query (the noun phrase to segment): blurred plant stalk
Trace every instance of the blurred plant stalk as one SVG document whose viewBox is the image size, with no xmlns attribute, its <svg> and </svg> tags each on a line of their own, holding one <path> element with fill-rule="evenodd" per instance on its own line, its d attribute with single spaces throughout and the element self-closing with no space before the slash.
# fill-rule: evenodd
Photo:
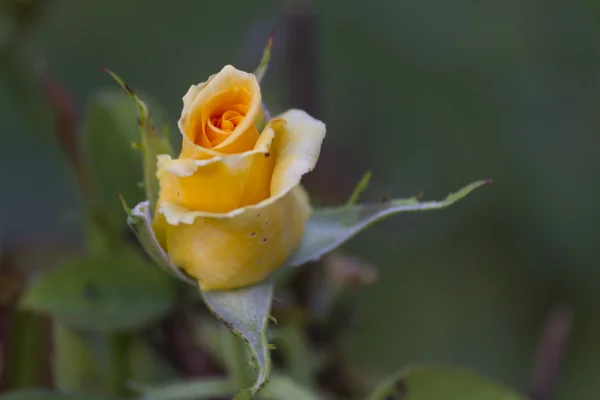
<svg viewBox="0 0 600 400">
<path fill-rule="evenodd" d="M 0 71 L 36 138 L 51 145 L 57 145 L 73 172 L 84 202 L 87 216 L 88 248 L 95 252 L 102 252 L 113 245 L 111 235 L 105 234 L 110 228 L 108 219 L 95 199 L 95 193 L 87 166 L 82 157 L 77 141 L 78 113 L 72 100 L 65 89 L 44 67 L 40 59 L 25 43 L 25 37 L 42 16 L 48 1 L 38 0 L 11 0 L 0 5 Z M 71 389 L 87 389 L 95 371 L 89 371 L 90 359 L 82 356 L 86 344 L 71 340 L 79 334 L 67 325 L 54 321 L 53 335 L 46 317 L 17 310 L 18 297 L 31 277 L 31 271 L 20 271 L 15 275 L 3 261 L 0 270 L 0 291 L 1 297 L 0 312 L 1 330 L 0 335 L 4 369 L 0 388 L 42 387 L 51 385 L 44 376 L 49 376 L 50 368 L 48 361 L 50 338 L 54 337 L 54 365 L 57 373 L 56 386 Z M 126 373 L 121 352 L 126 344 L 121 337 L 111 337 L 110 341 L 113 346 L 113 375 L 111 379 L 113 392 L 123 394 L 125 386 L 125 376 L 114 375 Z M 66 365 L 70 372 L 78 371 L 67 379 L 63 370 Z M 47 259 L 39 262 L 46 267 L 51 264 Z M 31 243 L 31 247 L 36 247 L 41 243 Z M 76 380 L 83 373 L 88 375 Z M 11 250 L 2 249 L 11 254 Z"/>
</svg>

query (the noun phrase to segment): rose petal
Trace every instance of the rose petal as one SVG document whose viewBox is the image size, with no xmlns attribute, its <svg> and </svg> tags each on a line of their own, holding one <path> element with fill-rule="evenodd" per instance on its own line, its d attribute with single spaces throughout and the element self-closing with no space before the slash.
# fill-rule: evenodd
<svg viewBox="0 0 600 400">
<path fill-rule="evenodd" d="M 196 160 L 188 158 L 172 159 L 167 155 L 158 156 L 157 176 L 160 183 L 160 190 L 159 203 L 171 203 L 189 210 L 200 210 L 211 213 L 226 213 L 245 206 L 259 203 L 270 196 L 270 182 L 274 164 L 273 158 L 269 156 L 274 135 L 275 134 L 270 124 L 262 134 L 254 149 L 243 153 L 225 156 L 214 157 L 207 160 Z"/>
<path fill-rule="evenodd" d="M 301 110 L 292 109 L 275 118 L 285 121 L 285 124 L 274 124 L 275 134 L 275 140 L 273 146 L 273 152 L 276 157 L 273 175 L 271 182 L 271 196 L 277 196 L 288 191 L 299 183 L 302 176 L 313 169 L 319 157 L 322 142 L 325 136 L 326 130 L 325 124 Z"/>
<path fill-rule="evenodd" d="M 258 134 L 254 125 L 261 111 L 261 95 L 259 85 L 254 75 L 239 70 L 228 64 L 218 74 L 211 76 L 207 82 L 191 87 L 183 99 L 184 106 L 178 124 L 180 130 L 183 136 L 181 158 L 207 159 L 213 157 L 244 152 L 253 148 Z M 228 97 L 226 93 L 241 90 L 250 92 L 251 98 L 246 115 L 232 133 L 226 139 L 219 142 L 213 147 L 204 130 L 204 125 L 207 121 L 208 116 L 203 111 L 204 106 L 216 107 L 220 104 L 212 104 L 211 99 L 222 96 Z M 195 135 L 201 135 L 198 139 Z M 197 141 L 202 145 L 196 145 Z"/>
<path fill-rule="evenodd" d="M 203 218 L 193 217 L 182 208 L 168 203 L 163 204 L 163 211 L 170 223 L 172 215 L 179 215 L 183 219 L 177 219 L 178 225 L 167 224 L 166 232 L 166 249 L 174 264 L 182 268 L 190 275 L 196 277 L 202 290 L 224 290 L 246 286 L 262 281 L 276 269 L 281 266 L 300 241 L 310 212 L 308 197 L 300 185 L 275 202 L 266 203 L 250 212 L 240 213 L 232 218 Z"/>
</svg>

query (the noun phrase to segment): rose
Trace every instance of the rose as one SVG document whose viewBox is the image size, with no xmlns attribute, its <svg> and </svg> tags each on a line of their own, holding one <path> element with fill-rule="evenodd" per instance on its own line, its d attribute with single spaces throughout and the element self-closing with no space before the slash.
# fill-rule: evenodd
<svg viewBox="0 0 600 400">
<path fill-rule="evenodd" d="M 308 197 L 300 183 L 301 177 L 316 166 L 326 126 L 303 111 L 292 109 L 269 121 L 260 135 L 257 126 L 263 114 L 260 88 L 255 76 L 238 70 L 231 66 L 226 66 L 217 74 L 212 76 L 205 82 L 191 87 L 183 99 L 183 108 L 179 124 L 183 138 L 180 156 L 174 160 L 168 155 L 158 155 L 157 175 L 160 189 L 153 226 L 157 239 L 174 264 L 196 279 L 203 290 L 220 290 L 237 288 L 260 282 L 281 265 L 299 244 L 311 210 Z"/>
</svg>

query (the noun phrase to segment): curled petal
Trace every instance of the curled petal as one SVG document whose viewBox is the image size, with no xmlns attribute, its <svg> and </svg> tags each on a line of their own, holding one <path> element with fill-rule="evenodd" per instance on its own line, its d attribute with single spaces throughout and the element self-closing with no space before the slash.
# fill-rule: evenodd
<svg viewBox="0 0 600 400">
<path fill-rule="evenodd" d="M 232 154 L 244 152 L 252 149 L 257 139 L 258 133 L 254 125 L 261 112 L 261 95 L 259 85 L 254 74 L 248 73 L 239 70 L 228 64 L 217 74 L 212 76 L 204 83 L 191 87 L 183 98 L 184 105 L 178 125 L 183 137 L 181 158 L 205 159 L 226 154 Z M 244 102 L 245 116 L 228 137 L 213 146 L 204 129 L 207 122 L 209 108 L 217 107 L 230 102 L 235 106 L 239 106 L 238 102 Z"/>
<path fill-rule="evenodd" d="M 273 146 L 273 152 L 276 156 L 274 169 L 271 184 L 271 196 L 278 196 L 285 193 L 300 182 L 302 176 L 313 169 L 319 157 L 322 142 L 325 136 L 326 130 L 325 124 L 301 110 L 292 109 L 280 115 L 276 119 L 285 121 L 285 124 L 278 124 L 274 127 L 275 131 L 275 138 Z"/>
<path fill-rule="evenodd" d="M 235 155 L 214 157 L 206 160 L 184 159 L 172 159 L 167 155 L 158 156 L 158 166 L 157 175 L 161 187 L 159 203 L 166 202 L 175 204 L 191 210 L 201 210 L 212 213 L 226 213 L 232 210 L 251 204 L 259 203 L 270 196 L 270 182 L 274 164 L 274 159 L 270 155 L 274 134 L 272 126 L 268 125 L 253 150 Z"/>
<path fill-rule="evenodd" d="M 301 240 L 310 212 L 308 197 L 301 186 L 297 186 L 275 202 L 264 202 L 259 206 L 253 206 L 251 211 L 239 213 L 231 212 L 228 218 L 216 218 L 192 216 L 188 210 L 174 204 L 164 203 L 161 208 L 168 222 L 166 226 L 166 249 L 174 264 L 182 268 L 190 275 L 196 277 L 202 290 L 218 290 L 231 289 L 250 285 L 261 281 L 282 265 Z"/>
</svg>

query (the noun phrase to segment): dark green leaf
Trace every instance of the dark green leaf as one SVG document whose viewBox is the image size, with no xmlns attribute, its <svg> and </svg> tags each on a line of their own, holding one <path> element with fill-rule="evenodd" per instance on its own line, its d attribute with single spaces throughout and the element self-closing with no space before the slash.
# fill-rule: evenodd
<svg viewBox="0 0 600 400">
<path fill-rule="evenodd" d="M 22 301 L 22 306 L 37 311 L 47 313 L 76 327 L 86 329 L 108 332 L 133 330 L 141 328 L 155 321 L 167 313 L 173 305 L 175 300 L 174 281 L 165 278 L 164 274 L 147 262 L 136 249 L 125 247 L 113 254 L 105 254 L 93 255 L 73 260 L 62 266 L 45 274 L 29 288 Z"/>
<path fill-rule="evenodd" d="M 384 382 L 369 396 L 368 400 L 495 400 L 526 400 L 522 396 L 515 394 L 505 387 L 478 376 L 471 372 L 461 368 L 445 366 L 424 366 L 403 371 Z"/>
</svg>

